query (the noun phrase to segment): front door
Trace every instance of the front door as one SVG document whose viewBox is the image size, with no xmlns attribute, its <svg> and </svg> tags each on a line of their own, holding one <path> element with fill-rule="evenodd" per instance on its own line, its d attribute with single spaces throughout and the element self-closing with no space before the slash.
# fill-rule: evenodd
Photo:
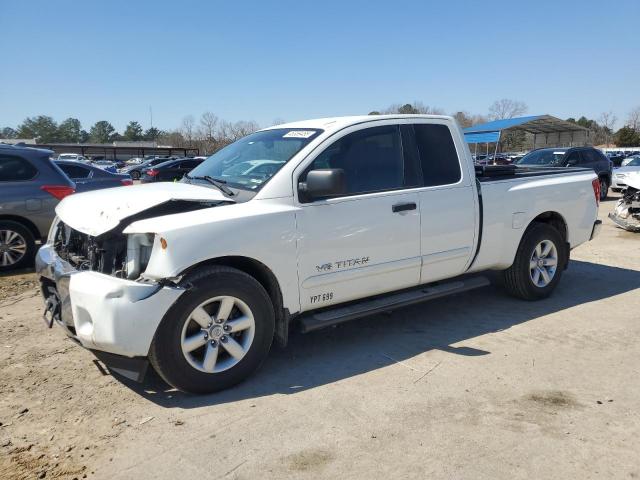
<svg viewBox="0 0 640 480">
<path fill-rule="evenodd" d="M 355 127 L 348 129 L 315 157 L 310 165 L 303 166 L 297 181 L 304 181 L 308 172 L 313 169 L 340 168 L 345 171 L 347 193 L 340 197 L 306 202 L 298 200 L 300 207 L 296 215 L 297 227 L 300 233 L 297 246 L 300 289 L 300 300 L 302 311 L 318 308 L 417 285 L 420 277 L 420 218 L 418 193 L 412 188 L 416 180 L 412 169 L 405 168 L 400 132 L 398 125 L 383 125 L 369 128 Z"/>
</svg>

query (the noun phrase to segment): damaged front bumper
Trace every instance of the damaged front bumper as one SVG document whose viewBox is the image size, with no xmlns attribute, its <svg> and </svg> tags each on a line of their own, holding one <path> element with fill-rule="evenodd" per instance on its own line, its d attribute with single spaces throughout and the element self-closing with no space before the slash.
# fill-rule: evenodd
<svg viewBox="0 0 640 480">
<path fill-rule="evenodd" d="M 640 220 L 635 219 L 632 217 L 628 217 L 624 218 L 620 216 L 616 215 L 616 212 L 611 212 L 608 216 L 615 224 L 624 229 L 631 232 L 640 232 Z"/>
<path fill-rule="evenodd" d="M 637 193 L 633 192 L 629 199 L 625 191 L 623 198 L 619 200 L 613 212 L 609 213 L 608 217 L 618 226 L 628 231 L 635 232 L 640 232 L 640 200 L 636 199 L 638 195 Z"/>
<path fill-rule="evenodd" d="M 167 311 L 185 290 L 180 287 L 157 284 L 149 284 L 120 278 L 92 271 L 78 271 L 67 262 L 58 256 L 51 245 L 47 244 L 40 248 L 36 257 L 36 269 L 40 279 L 42 293 L 45 300 L 45 319 L 49 324 L 58 323 L 68 335 L 87 349 L 107 353 L 106 358 L 117 356 L 132 359 L 147 356 L 153 337 L 160 322 Z"/>
</svg>

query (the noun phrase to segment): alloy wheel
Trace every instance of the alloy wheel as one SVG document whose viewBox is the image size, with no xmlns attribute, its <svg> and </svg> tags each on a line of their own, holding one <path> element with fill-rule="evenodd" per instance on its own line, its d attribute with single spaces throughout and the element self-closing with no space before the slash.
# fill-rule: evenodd
<svg viewBox="0 0 640 480">
<path fill-rule="evenodd" d="M 549 285 L 553 279 L 557 270 L 558 262 L 558 253 L 555 244 L 549 240 L 542 240 L 535 248 L 530 259 L 530 277 L 535 286 L 543 288 Z"/>
<path fill-rule="evenodd" d="M 193 310 L 183 326 L 181 337 L 181 347 L 183 355 L 190 365 L 200 371 L 207 373 L 217 373 L 231 368 L 240 362 L 246 355 L 252 345 L 255 333 L 255 319 L 248 305 L 238 298 L 230 296 L 218 296 L 205 301 Z"/>
<path fill-rule="evenodd" d="M 24 256 L 27 250 L 27 242 L 21 234 L 12 230 L 0 230 L 0 266 L 5 267 L 11 266 L 19 262 Z"/>
</svg>

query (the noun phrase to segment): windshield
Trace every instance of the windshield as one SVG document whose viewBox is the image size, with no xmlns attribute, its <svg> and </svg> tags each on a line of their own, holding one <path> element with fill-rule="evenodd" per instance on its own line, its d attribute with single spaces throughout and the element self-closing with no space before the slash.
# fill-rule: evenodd
<svg viewBox="0 0 640 480">
<path fill-rule="evenodd" d="M 627 163 L 626 164 L 625 166 L 640 166 L 640 157 L 633 157 L 633 159 Z"/>
<path fill-rule="evenodd" d="M 562 164 L 566 152 L 557 150 L 537 150 L 529 153 L 514 163 L 520 165 L 558 165 Z"/>
<path fill-rule="evenodd" d="M 242 189 L 257 190 L 264 184 L 289 160 L 312 140 L 323 131 L 316 129 L 290 129 L 282 128 L 256 132 L 241 139 L 229 145 L 207 158 L 204 162 L 189 173 L 189 177 L 201 177 L 208 176 L 224 181 L 231 186 Z"/>
</svg>

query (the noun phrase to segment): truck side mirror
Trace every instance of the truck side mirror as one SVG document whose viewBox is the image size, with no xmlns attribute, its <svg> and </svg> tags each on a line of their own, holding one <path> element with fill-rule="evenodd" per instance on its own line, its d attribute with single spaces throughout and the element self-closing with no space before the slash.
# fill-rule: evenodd
<svg viewBox="0 0 640 480">
<path fill-rule="evenodd" d="M 344 169 L 316 169 L 308 172 L 305 182 L 299 182 L 299 192 L 303 194 L 307 198 L 311 200 L 321 198 L 338 196 L 346 193 L 346 183 Z"/>
</svg>

